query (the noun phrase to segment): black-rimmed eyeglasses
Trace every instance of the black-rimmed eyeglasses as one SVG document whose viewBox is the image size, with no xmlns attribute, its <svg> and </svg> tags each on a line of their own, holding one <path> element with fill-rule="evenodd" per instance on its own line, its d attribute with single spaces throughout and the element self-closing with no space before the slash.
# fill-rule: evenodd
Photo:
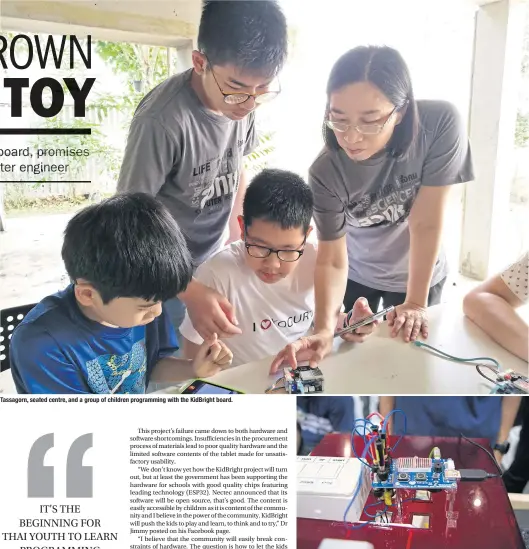
<svg viewBox="0 0 529 549">
<path fill-rule="evenodd" d="M 304 249 L 298 250 L 278 250 L 252 244 L 245 243 L 245 245 L 248 255 L 255 258 L 264 259 L 268 257 L 273 253 L 275 253 L 280 261 L 289 262 L 293 262 L 298 261 L 304 252 Z M 303 240 L 302 246 L 304 246 L 307 240 Z"/>
<path fill-rule="evenodd" d="M 214 72 L 211 64 L 208 59 L 208 64 L 214 79 L 220 91 L 224 98 L 224 102 L 231 105 L 236 105 L 246 103 L 252 96 L 256 104 L 261 104 L 266 103 L 276 98 L 281 91 L 281 88 L 275 91 L 268 91 L 254 94 L 238 92 L 225 92 L 220 85 Z"/>
</svg>

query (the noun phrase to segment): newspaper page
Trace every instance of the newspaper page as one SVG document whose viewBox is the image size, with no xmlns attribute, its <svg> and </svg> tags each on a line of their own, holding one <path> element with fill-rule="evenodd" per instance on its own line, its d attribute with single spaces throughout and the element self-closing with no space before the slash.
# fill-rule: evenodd
<svg viewBox="0 0 529 549">
<path fill-rule="evenodd" d="M 7 549 L 220 549 L 284 549 L 295 546 L 294 435 L 293 431 L 294 399 L 275 396 L 207 397 L 164 396 L 139 398 L 117 397 L 0 397 L 0 517 L 0 547 Z"/>
</svg>

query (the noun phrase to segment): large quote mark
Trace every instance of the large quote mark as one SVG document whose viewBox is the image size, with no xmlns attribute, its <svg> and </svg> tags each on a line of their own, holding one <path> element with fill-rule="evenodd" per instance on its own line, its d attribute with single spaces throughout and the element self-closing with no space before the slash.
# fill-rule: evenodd
<svg viewBox="0 0 529 549">
<path fill-rule="evenodd" d="M 93 471 L 91 466 L 83 466 L 83 459 L 87 450 L 93 447 L 93 433 L 87 433 L 74 440 L 69 449 L 66 462 L 66 498 L 93 498 Z M 55 486 L 54 466 L 44 466 L 44 459 L 48 450 L 54 447 L 54 433 L 49 433 L 38 438 L 33 444 L 29 453 L 27 474 L 28 484 L 28 498 L 54 498 Z"/>
</svg>

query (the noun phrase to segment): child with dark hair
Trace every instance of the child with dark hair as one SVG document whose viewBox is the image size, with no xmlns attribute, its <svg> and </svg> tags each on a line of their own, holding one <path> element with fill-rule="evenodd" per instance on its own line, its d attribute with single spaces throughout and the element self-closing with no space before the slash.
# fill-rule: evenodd
<svg viewBox="0 0 529 549">
<path fill-rule="evenodd" d="M 192 53 L 192 68 L 169 78 L 147 94 L 139 104 L 131 125 L 118 184 L 118 192 L 135 191 L 147 192 L 160 199 L 177 221 L 185 237 L 195 264 L 199 265 L 222 247 L 228 239 L 233 242 L 238 236 L 237 216 L 241 210 L 246 182 L 242 161 L 258 144 L 255 126 L 255 111 L 259 105 L 274 99 L 281 90 L 277 77 L 286 60 L 288 39 L 286 21 L 278 3 L 272 0 L 204 1 L 198 35 L 197 50 Z M 180 327 L 187 306 L 201 336 L 240 334 L 235 322 L 236 311 L 226 298 L 193 279 L 188 288 L 166 304 L 175 328 Z"/>
<path fill-rule="evenodd" d="M 225 295 L 237 309 L 238 321 L 243 333 L 225 340 L 234 355 L 233 365 L 237 365 L 270 356 L 308 332 L 312 325 L 314 306 L 314 273 L 317 247 L 309 240 L 313 207 L 312 191 L 301 177 L 289 171 L 268 169 L 258 174 L 248 186 L 243 203 L 243 214 L 239 218 L 241 240 L 233 243 L 216 254 L 198 268 L 195 278 Z M 194 357 L 203 340 L 187 315 L 181 327 L 185 357 Z M 363 300 L 359 300 L 353 314 L 354 321 L 371 313 Z M 360 340 L 373 330 L 373 325 L 361 328 Z"/>
<path fill-rule="evenodd" d="M 176 223 L 163 205 L 149 195 L 138 193 L 117 196 L 82 210 L 71 219 L 65 231 L 62 255 L 71 283 L 66 289 L 41 301 L 24 319 L 14 332 L 10 347 L 11 369 L 18 393 L 144 393 L 150 380 L 181 381 L 196 376 L 211 375 L 231 362 L 231 353 L 215 336 L 202 345 L 193 363 L 170 356 L 178 349 L 175 333 L 161 303 L 186 289 L 192 276 L 192 262 L 183 237 Z"/>
</svg>

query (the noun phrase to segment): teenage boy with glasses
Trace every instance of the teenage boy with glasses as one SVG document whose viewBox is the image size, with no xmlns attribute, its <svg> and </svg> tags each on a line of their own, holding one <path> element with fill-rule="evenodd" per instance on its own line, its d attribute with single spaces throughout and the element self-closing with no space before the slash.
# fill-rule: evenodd
<svg viewBox="0 0 529 549">
<path fill-rule="evenodd" d="M 168 79 L 146 95 L 140 103 L 132 121 L 118 184 L 118 192 L 142 191 L 155 196 L 168 208 L 184 235 L 195 265 L 199 265 L 238 234 L 237 216 L 240 212 L 245 185 L 243 158 L 257 146 L 254 109 L 259 105 L 276 97 L 280 89 L 276 78 L 287 58 L 287 28 L 285 18 L 277 2 L 271 0 L 249 1 L 216 1 L 204 1 L 198 36 L 198 50 L 192 54 L 193 68 Z M 221 337 L 242 333 L 236 319 L 237 310 L 225 297 L 193 280 L 187 290 L 166 304 L 175 328 L 179 328 L 187 308 L 201 336 L 209 338 L 215 333 Z"/>
<path fill-rule="evenodd" d="M 224 341 L 234 355 L 232 365 L 238 365 L 273 355 L 287 345 L 303 336 L 311 329 L 314 307 L 314 278 L 316 247 L 308 238 L 312 230 L 310 225 L 313 211 L 313 198 L 311 190 L 301 177 L 291 172 L 282 170 L 264 170 L 253 179 L 246 191 L 243 203 L 243 215 L 238 217 L 241 239 L 231 244 L 203 263 L 196 272 L 197 280 L 224 295 L 235 307 L 243 334 L 231 337 Z M 184 356 L 190 359 L 196 355 L 203 340 L 187 314 L 181 328 Z M 360 298 L 355 304 L 352 317 L 354 322 L 372 313 L 364 299 Z M 371 325 L 363 327 L 352 337 L 361 342 L 375 327 Z"/>
</svg>

